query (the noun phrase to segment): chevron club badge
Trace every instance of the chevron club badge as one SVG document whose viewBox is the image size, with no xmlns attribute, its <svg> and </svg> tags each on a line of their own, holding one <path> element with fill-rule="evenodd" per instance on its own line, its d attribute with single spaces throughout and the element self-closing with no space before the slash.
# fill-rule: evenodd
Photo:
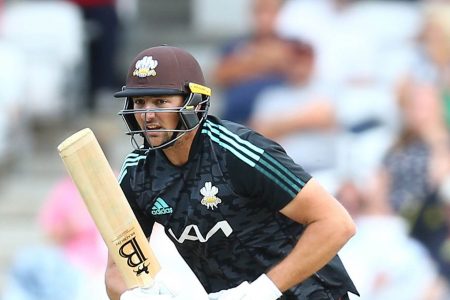
<svg viewBox="0 0 450 300">
<path fill-rule="evenodd" d="M 144 56 L 144 57 L 136 62 L 135 67 L 133 74 L 135 76 L 142 78 L 150 76 L 156 76 L 156 72 L 155 69 L 158 65 L 158 61 L 154 60 L 152 56 Z"/>
<path fill-rule="evenodd" d="M 221 203 L 221 199 L 216 196 L 218 192 L 218 188 L 214 186 L 213 187 L 211 182 L 206 182 L 204 187 L 200 189 L 200 194 L 204 196 L 203 197 L 201 201 L 201 204 L 206 206 L 209 210 L 210 207 L 213 210 L 218 207 L 216 206 Z"/>
</svg>

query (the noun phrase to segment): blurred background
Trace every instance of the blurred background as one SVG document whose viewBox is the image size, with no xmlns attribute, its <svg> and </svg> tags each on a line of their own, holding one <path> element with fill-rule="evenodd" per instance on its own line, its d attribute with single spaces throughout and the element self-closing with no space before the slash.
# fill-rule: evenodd
<svg viewBox="0 0 450 300">
<path fill-rule="evenodd" d="M 317 178 L 350 211 L 358 226 L 358 233 L 340 253 L 363 299 L 422 300 L 449 299 L 450 267 L 450 2 L 440 0 L 393 1 L 357 0 L 81 0 L 0 0 L 0 216 L 0 299 L 105 299 L 103 280 L 106 250 L 55 149 L 59 143 L 74 132 L 89 126 L 95 132 L 113 168 L 118 170 L 125 156 L 132 148 L 125 134 L 125 125 L 117 114 L 124 103 L 111 97 L 124 83 L 128 65 L 138 52 L 148 47 L 166 44 L 185 48 L 197 58 L 213 91 L 211 114 L 247 125 L 279 142 L 296 161 Z"/>
</svg>

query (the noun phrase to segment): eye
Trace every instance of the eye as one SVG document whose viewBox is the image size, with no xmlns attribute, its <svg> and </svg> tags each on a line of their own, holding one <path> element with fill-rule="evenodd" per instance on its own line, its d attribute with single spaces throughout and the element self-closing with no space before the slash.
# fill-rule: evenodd
<svg viewBox="0 0 450 300">
<path fill-rule="evenodd" d="M 145 100 L 142 98 L 134 98 L 133 101 L 135 107 L 141 107 L 145 105 Z"/>
<path fill-rule="evenodd" d="M 157 105 L 161 106 L 166 104 L 170 102 L 168 100 L 163 98 L 160 98 L 156 100 Z"/>
</svg>

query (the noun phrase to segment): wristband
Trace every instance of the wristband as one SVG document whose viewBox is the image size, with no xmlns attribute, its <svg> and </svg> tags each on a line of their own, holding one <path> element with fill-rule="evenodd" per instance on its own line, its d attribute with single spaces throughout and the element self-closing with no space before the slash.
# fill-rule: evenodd
<svg viewBox="0 0 450 300">
<path fill-rule="evenodd" d="M 263 274 L 250 284 L 246 281 L 242 282 L 239 286 L 229 289 L 209 294 L 209 300 L 271 300 L 275 300 L 279 298 L 282 294 L 272 281 L 268 278 L 266 274 Z"/>
<path fill-rule="evenodd" d="M 260 276 L 254 281 L 250 284 L 249 292 L 249 296 L 250 294 L 256 298 L 253 299 L 270 300 L 275 300 L 282 296 L 282 293 L 269 277 L 265 274 L 263 274 Z M 258 298 L 255 297 L 258 296 Z"/>
</svg>

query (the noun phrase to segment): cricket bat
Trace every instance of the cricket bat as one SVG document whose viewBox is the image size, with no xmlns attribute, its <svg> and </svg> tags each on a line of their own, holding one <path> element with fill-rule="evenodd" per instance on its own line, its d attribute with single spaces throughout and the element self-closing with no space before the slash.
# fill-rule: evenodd
<svg viewBox="0 0 450 300">
<path fill-rule="evenodd" d="M 114 261 L 122 275 L 128 288 L 141 287 L 147 287 L 152 285 L 153 279 L 160 269 L 160 265 L 121 188 L 94 134 L 91 129 L 87 128 L 79 131 L 66 139 L 57 148 L 66 168 L 84 201 Z"/>
</svg>

